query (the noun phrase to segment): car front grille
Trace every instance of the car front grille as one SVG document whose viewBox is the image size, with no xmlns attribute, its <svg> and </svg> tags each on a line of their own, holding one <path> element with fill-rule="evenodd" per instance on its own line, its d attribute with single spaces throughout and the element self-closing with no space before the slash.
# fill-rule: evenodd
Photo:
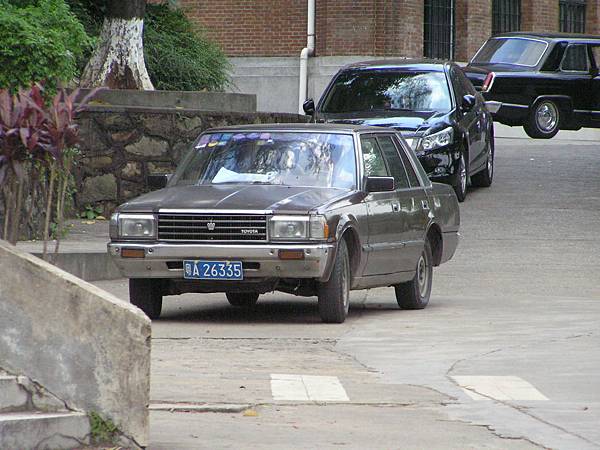
<svg viewBox="0 0 600 450">
<path fill-rule="evenodd" d="M 158 239 L 165 241 L 193 241 L 198 242 L 241 241 L 263 242 L 267 240 L 267 215 L 238 215 L 206 214 L 170 214 L 160 213 L 158 217 Z"/>
</svg>

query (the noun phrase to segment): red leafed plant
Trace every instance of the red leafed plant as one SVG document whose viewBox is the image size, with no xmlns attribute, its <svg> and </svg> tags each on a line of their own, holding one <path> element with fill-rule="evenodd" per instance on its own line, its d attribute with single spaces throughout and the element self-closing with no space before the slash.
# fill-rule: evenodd
<svg viewBox="0 0 600 450">
<path fill-rule="evenodd" d="M 75 104 L 78 91 L 68 94 L 62 89 L 51 98 L 46 100 L 42 87 L 36 84 L 29 90 L 20 90 L 15 96 L 6 90 L 0 90 L 0 190 L 2 194 L 3 216 L 2 238 L 14 244 L 21 236 L 40 237 L 44 240 L 44 255 L 46 259 L 50 227 L 54 223 L 56 242 L 55 252 L 57 252 L 62 232 L 66 196 L 72 177 L 70 173 L 77 152 L 75 147 L 78 142 L 78 126 L 75 120 L 75 115 L 82 110 L 87 102 L 97 91 L 93 91 L 81 101 Z"/>
</svg>

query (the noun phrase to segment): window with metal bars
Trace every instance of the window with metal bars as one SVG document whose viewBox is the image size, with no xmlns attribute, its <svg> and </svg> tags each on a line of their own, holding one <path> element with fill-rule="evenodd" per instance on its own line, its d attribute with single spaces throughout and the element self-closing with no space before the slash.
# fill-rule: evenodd
<svg viewBox="0 0 600 450">
<path fill-rule="evenodd" d="M 585 33 L 586 13 L 586 0 L 559 0 L 559 12 L 560 30 L 561 32 L 576 33 Z"/>
<path fill-rule="evenodd" d="M 520 30 L 521 24 L 521 0 L 492 0 L 492 34 L 495 35 L 500 33 Z"/>
<path fill-rule="evenodd" d="M 424 5 L 424 55 L 429 58 L 452 59 L 454 55 L 454 36 L 455 32 L 454 19 L 454 0 L 425 0 Z"/>
</svg>

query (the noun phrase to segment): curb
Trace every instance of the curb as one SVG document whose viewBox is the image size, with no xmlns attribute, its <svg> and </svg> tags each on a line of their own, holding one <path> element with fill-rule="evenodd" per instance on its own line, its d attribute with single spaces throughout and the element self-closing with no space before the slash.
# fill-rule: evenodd
<svg viewBox="0 0 600 450">
<path fill-rule="evenodd" d="M 57 267 L 85 281 L 91 282 L 96 281 L 111 280 L 123 278 L 119 270 L 106 252 L 64 252 L 52 257 L 51 262 Z M 35 256 L 41 258 L 43 253 L 35 252 L 31 252 Z"/>
</svg>

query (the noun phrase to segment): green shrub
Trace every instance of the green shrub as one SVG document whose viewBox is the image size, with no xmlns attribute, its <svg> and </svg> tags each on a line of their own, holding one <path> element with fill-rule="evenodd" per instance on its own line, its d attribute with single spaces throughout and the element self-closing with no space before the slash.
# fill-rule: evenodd
<svg viewBox="0 0 600 450">
<path fill-rule="evenodd" d="M 226 57 L 218 45 L 205 37 L 198 28 L 194 26 L 181 10 L 172 8 L 165 4 L 159 5 L 152 5 L 148 4 L 145 20 L 144 43 L 146 65 L 151 79 L 156 89 L 167 90 L 221 90 L 229 83 L 228 72 L 230 67 Z"/>
<path fill-rule="evenodd" d="M 68 82 L 78 75 L 77 61 L 90 45 L 90 41 L 81 24 L 63 0 L 0 0 L 0 88 L 8 88 L 12 90 L 23 87 L 31 86 L 33 82 L 45 80 L 49 87 L 53 87 L 59 82 Z"/>
</svg>

